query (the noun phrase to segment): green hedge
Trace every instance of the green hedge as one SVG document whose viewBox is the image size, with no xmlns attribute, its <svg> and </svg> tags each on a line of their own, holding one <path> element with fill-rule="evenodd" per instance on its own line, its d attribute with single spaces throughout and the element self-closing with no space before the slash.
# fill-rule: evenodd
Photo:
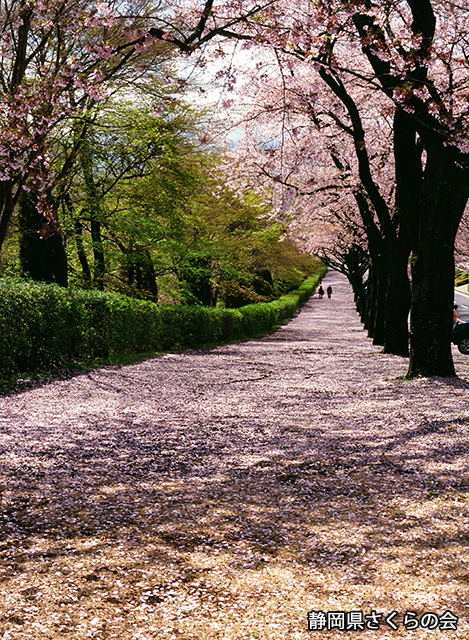
<svg viewBox="0 0 469 640">
<path fill-rule="evenodd" d="M 456 268 L 455 271 L 455 287 L 461 286 L 469 283 L 469 274 L 465 271 L 458 268 Z"/>
<path fill-rule="evenodd" d="M 322 272 L 305 281 L 299 288 L 270 303 L 253 304 L 237 309 L 225 309 L 194 306 L 173 306 L 159 307 L 152 302 L 134 299 L 122 295 L 98 292 L 70 291 L 55 285 L 27 282 L 8 278 L 0 279 L 0 375 L 6 377 L 22 372 L 31 372 L 76 361 L 88 361 L 94 358 L 126 353 L 142 353 L 195 347 L 254 337 L 267 333 L 295 314 L 299 307 L 314 291 L 321 277 Z"/>
</svg>

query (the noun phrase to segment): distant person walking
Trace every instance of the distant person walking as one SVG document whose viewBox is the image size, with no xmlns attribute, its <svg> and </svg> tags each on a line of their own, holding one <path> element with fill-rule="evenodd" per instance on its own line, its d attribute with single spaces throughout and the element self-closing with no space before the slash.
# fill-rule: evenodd
<svg viewBox="0 0 469 640">
<path fill-rule="evenodd" d="M 327 295 L 329 299 L 331 298 L 332 294 L 332 288 L 333 287 L 329 286 L 327 288 Z"/>
<path fill-rule="evenodd" d="M 322 299 L 324 295 L 324 290 L 321 285 L 318 290 L 319 298 Z"/>
<path fill-rule="evenodd" d="M 458 305 L 454 305 L 453 308 L 453 329 L 458 323 L 459 325 L 459 317 L 460 317 L 457 311 L 458 307 Z"/>
</svg>

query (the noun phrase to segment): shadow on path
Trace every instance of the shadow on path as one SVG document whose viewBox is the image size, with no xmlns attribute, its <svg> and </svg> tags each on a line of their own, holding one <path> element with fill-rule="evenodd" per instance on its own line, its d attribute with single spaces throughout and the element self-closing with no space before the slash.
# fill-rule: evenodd
<svg viewBox="0 0 469 640">
<path fill-rule="evenodd" d="M 305 630 L 308 609 L 345 610 L 453 611 L 465 619 L 468 612 L 467 528 L 469 479 L 468 386 L 436 379 L 402 382 L 406 360 L 380 354 L 362 331 L 354 311 L 350 289 L 342 276 L 330 273 L 324 282 L 333 284 L 332 300 L 311 298 L 298 317 L 270 336 L 240 344 L 162 356 L 133 366 L 94 371 L 0 400 L 0 442 L 2 509 L 0 529 L 0 588 L 7 603 L 0 625 L 12 637 L 49 638 L 70 637 L 177 638 L 312 638 Z M 446 638 L 468 637 L 466 622 Z M 326 637 L 345 637 L 337 630 Z"/>
</svg>

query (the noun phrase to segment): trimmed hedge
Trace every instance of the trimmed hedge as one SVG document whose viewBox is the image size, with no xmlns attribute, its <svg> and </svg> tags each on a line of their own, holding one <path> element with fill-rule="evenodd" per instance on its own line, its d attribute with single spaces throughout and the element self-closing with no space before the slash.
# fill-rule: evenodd
<svg viewBox="0 0 469 640">
<path fill-rule="evenodd" d="M 469 284 L 469 274 L 465 271 L 461 269 L 457 268 L 455 270 L 455 287 L 461 286 L 464 285 Z"/>
<path fill-rule="evenodd" d="M 235 309 L 225 309 L 194 306 L 171 306 L 159 307 L 151 302 L 103 292 L 69 291 L 56 285 L 28 282 L 8 278 L 0 279 L 0 373 L 2 377 L 45 369 L 74 361 L 88 361 L 96 357 L 107 357 L 112 354 L 140 353 L 196 347 L 259 336 L 270 331 L 295 314 L 299 307 L 312 295 L 323 273 L 323 271 L 308 279 L 297 289 L 270 303 L 258 303 Z"/>
</svg>

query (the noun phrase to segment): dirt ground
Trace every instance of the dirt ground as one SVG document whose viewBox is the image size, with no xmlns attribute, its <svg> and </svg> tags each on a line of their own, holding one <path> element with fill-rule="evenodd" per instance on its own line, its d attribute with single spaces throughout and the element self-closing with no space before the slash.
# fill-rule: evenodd
<svg viewBox="0 0 469 640">
<path fill-rule="evenodd" d="M 0 398 L 0 638 L 37 640 L 70 638 L 271 640 L 337 638 L 435 638 L 448 640 L 469 638 L 469 465 L 469 358 L 454 352 L 459 379 L 404 380 L 407 360 L 380 354 L 360 326 L 347 281 L 333 272 L 324 281 L 333 287 L 332 300 L 312 298 L 296 318 L 270 337 L 210 349 L 168 354 L 132 366 L 103 368 Z"/>
</svg>

